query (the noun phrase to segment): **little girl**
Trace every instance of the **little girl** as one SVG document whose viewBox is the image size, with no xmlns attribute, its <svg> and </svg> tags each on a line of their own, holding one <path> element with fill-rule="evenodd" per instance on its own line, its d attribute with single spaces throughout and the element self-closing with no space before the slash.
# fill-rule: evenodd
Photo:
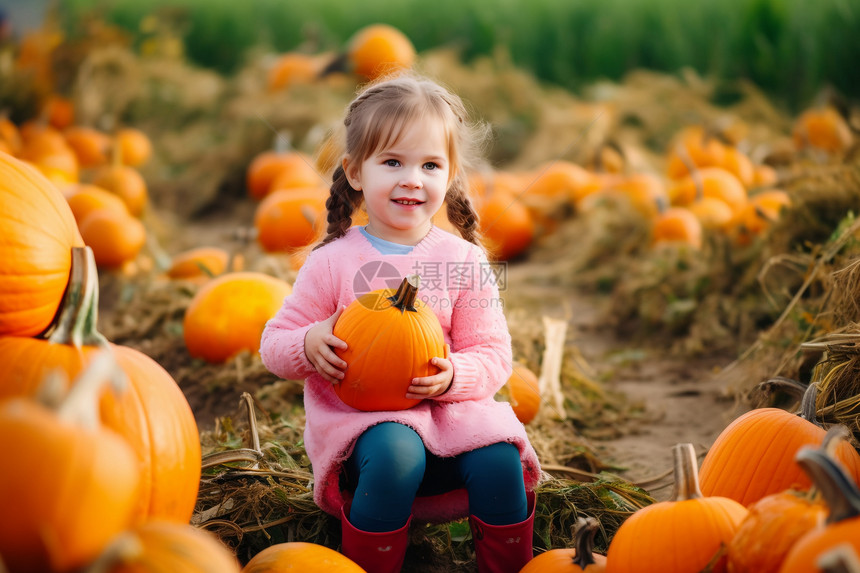
<svg viewBox="0 0 860 573">
<path fill-rule="evenodd" d="M 540 477 L 540 464 L 523 428 L 508 403 L 493 400 L 511 373 L 511 342 L 495 279 L 478 239 L 477 216 L 466 193 L 465 161 L 475 130 L 460 99 L 430 80 L 402 75 L 367 87 L 349 106 L 345 119 L 347 150 L 335 173 L 328 200 L 327 234 L 306 259 L 282 308 L 268 323 L 261 338 L 261 356 L 266 367 L 278 376 L 291 379 L 305 378 L 305 448 L 314 468 L 314 499 L 322 509 L 340 517 L 342 524 L 342 552 L 370 573 L 400 572 L 408 542 L 410 519 L 441 523 L 469 516 L 479 572 L 518 572 L 531 558 L 535 501 L 533 490 Z M 342 310 L 358 296 L 376 288 L 395 287 L 403 277 L 414 272 L 422 276 L 419 295 L 439 318 L 446 342 L 446 355 L 431 359 L 439 373 L 413 379 L 405 398 L 417 400 L 414 408 L 398 411 L 362 412 L 344 404 L 333 390 L 348 366 L 334 351 L 348 346 L 331 333 Z M 435 227 L 431 218 L 447 203 L 447 216 L 462 238 Z M 364 204 L 368 225 L 352 226 L 352 215 Z"/>
</svg>

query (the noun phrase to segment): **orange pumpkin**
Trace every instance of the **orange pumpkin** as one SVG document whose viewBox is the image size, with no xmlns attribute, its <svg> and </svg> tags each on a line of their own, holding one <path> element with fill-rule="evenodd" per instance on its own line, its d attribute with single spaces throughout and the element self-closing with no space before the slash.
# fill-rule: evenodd
<svg viewBox="0 0 860 573">
<path fill-rule="evenodd" d="M 289 542 L 273 545 L 263 550 L 256 555 L 246 564 L 240 573 L 278 573 L 292 571 L 299 573 L 365 573 L 364 569 L 345 556 L 331 549 L 321 545 L 304 542 Z"/>
<path fill-rule="evenodd" d="M 791 199 L 787 193 L 780 190 L 772 189 L 753 195 L 747 205 L 739 214 L 735 222 L 737 226 L 736 231 L 736 241 L 742 245 L 749 244 L 755 237 L 760 235 L 772 225 L 780 216 L 783 210 L 791 206 Z"/>
<path fill-rule="evenodd" d="M 670 201 L 674 205 L 685 206 L 689 205 L 701 197 L 712 197 L 720 199 L 727 203 L 732 209 L 734 213 L 738 213 L 747 203 L 747 192 L 740 180 L 733 174 L 723 168 L 715 167 L 709 167 L 700 169 L 688 176 L 678 181 L 669 190 Z"/>
<path fill-rule="evenodd" d="M 246 183 L 249 193 L 253 199 L 261 200 L 272 191 L 278 188 L 284 189 L 294 187 L 319 186 L 323 180 L 313 167 L 313 160 L 303 153 L 276 149 L 264 152 L 256 156 L 248 168 Z M 282 175 L 276 188 L 274 184 L 276 179 Z"/>
<path fill-rule="evenodd" d="M 312 83 L 321 71 L 319 60 L 311 55 L 298 52 L 289 52 L 280 56 L 269 71 L 267 77 L 267 83 L 269 91 L 275 91 L 295 85 Z"/>
<path fill-rule="evenodd" d="M 58 189 L 34 168 L 8 155 L 0 154 L 0 269 L 0 335 L 34 336 L 47 328 L 56 314 L 68 282 L 71 269 L 71 247 L 84 245 L 68 203 Z"/>
<path fill-rule="evenodd" d="M 644 217 L 652 219 L 664 211 L 668 206 L 669 201 L 665 185 L 661 179 L 654 174 L 646 173 L 635 173 L 630 175 L 617 177 L 611 184 L 606 187 L 607 192 L 619 194 L 632 205 L 634 209 Z"/>
<path fill-rule="evenodd" d="M 779 180 L 779 176 L 775 168 L 765 164 L 754 165 L 752 188 L 760 188 L 775 186 Z"/>
<path fill-rule="evenodd" d="M 766 496 L 792 488 L 805 490 L 812 484 L 794 458 L 802 446 L 821 444 L 826 432 L 815 423 L 815 398 L 816 386 L 812 384 L 803 399 L 801 415 L 796 415 L 777 408 L 761 408 L 750 411 L 733 421 L 717 438 L 704 459 L 701 469 L 701 487 L 704 494 L 728 497 L 748 506 Z M 860 479 L 860 454 L 845 441 L 836 447 L 836 456 L 849 470 L 854 479 Z"/>
<path fill-rule="evenodd" d="M 111 365 L 108 353 L 104 353 L 90 370 L 81 375 L 71 391 L 54 406 L 45 406 L 25 396 L 0 400 L 0 432 L 5 442 L 5 454 L 16 461 L 0 471 L 0 503 L 7 519 L 0 520 L 0 553 L 10 573 L 32 571 L 64 573 L 75 570 L 91 561 L 114 536 L 130 525 L 140 482 L 135 454 L 123 438 L 100 424 L 93 414 L 104 379 L 102 370 Z"/>
<path fill-rule="evenodd" d="M 832 458 L 827 453 L 806 446 L 797 454 L 797 462 L 820 490 L 829 508 L 829 512 L 825 526 L 811 531 L 799 539 L 792 547 L 785 559 L 780 572 L 785 573 L 802 573 L 819 570 L 819 560 L 822 555 L 839 547 L 848 545 L 855 553 L 860 554 L 860 491 L 857 484 L 856 477 L 852 477 L 838 461 Z"/>
<path fill-rule="evenodd" d="M 124 202 L 117 196 L 97 186 L 88 184 L 75 184 L 65 187 L 62 191 L 77 222 L 79 225 L 91 212 L 101 209 L 108 209 L 118 214 L 130 214 Z"/>
<path fill-rule="evenodd" d="M 822 150 L 828 153 L 838 153 L 847 149 L 853 143 L 853 136 L 850 128 L 845 120 L 837 110 L 829 105 L 817 108 L 812 108 L 805 111 L 796 119 L 792 131 L 792 136 L 795 147 L 800 150 L 810 147 Z"/>
<path fill-rule="evenodd" d="M 670 179 L 681 179 L 690 175 L 691 169 L 724 165 L 726 146 L 711 133 L 705 130 L 704 126 L 698 125 L 691 125 L 683 128 L 675 136 L 670 144 L 667 162 L 667 174 Z"/>
<path fill-rule="evenodd" d="M 606 556 L 593 553 L 594 539 L 596 533 L 600 526 L 599 522 L 593 517 L 584 518 L 580 517 L 576 521 L 573 543 L 573 547 L 552 549 L 545 552 L 535 557 L 522 568 L 518 573 L 602 573 L 606 571 Z"/>
<path fill-rule="evenodd" d="M 145 180 L 137 170 L 131 166 L 119 164 L 112 164 L 100 168 L 94 176 L 92 183 L 117 195 L 124 201 L 131 215 L 138 217 L 142 215 L 148 201 L 148 190 Z"/>
<path fill-rule="evenodd" d="M 73 102 L 67 98 L 57 94 L 53 94 L 47 98 L 42 110 L 42 115 L 52 127 L 62 130 L 72 126 L 75 120 L 75 111 Z"/>
<path fill-rule="evenodd" d="M 173 257 L 171 264 L 166 273 L 168 277 L 175 279 L 193 279 L 201 277 L 210 278 L 222 274 L 226 269 L 231 255 L 225 250 L 217 247 L 199 247 L 180 253 Z"/>
<path fill-rule="evenodd" d="M 257 231 L 257 240 L 265 251 L 270 252 L 292 251 L 308 245 L 318 238 L 319 232 L 325 228 L 326 209 L 325 205 L 329 190 L 322 188 L 303 188 L 273 191 L 258 204 L 255 214 L 254 225 Z"/>
<path fill-rule="evenodd" d="M 596 178 L 595 174 L 572 162 L 563 160 L 556 160 L 542 165 L 535 169 L 523 182 L 521 190 L 514 190 L 529 196 L 535 195 L 540 197 L 557 200 L 563 202 L 577 202 L 586 194 L 583 190 L 592 188 L 592 184 Z"/>
<path fill-rule="evenodd" d="M 703 197 L 690 204 L 688 208 L 699 219 L 704 230 L 714 230 L 725 231 L 729 229 L 735 220 L 735 215 L 729 205 L 724 201 L 714 197 Z"/>
<path fill-rule="evenodd" d="M 263 273 L 246 271 L 226 273 L 208 282 L 194 295 L 185 313 L 183 334 L 186 346 L 191 356 L 213 363 L 224 362 L 243 350 L 258 354 L 262 334 L 265 324 L 280 308 L 284 299 L 291 291 L 290 285 L 284 281 Z"/>
<path fill-rule="evenodd" d="M 316 170 L 314 160 L 303 153 L 293 152 L 290 163 L 287 167 L 279 171 L 272 180 L 268 193 L 272 193 L 279 190 L 287 190 L 310 187 L 320 187 L 325 185 L 326 181 Z"/>
<path fill-rule="evenodd" d="M 524 252 L 532 242 L 535 235 L 534 220 L 526 207 L 513 193 L 507 192 L 502 189 L 496 189 L 490 192 L 489 196 L 478 202 L 477 209 L 479 216 L 479 226 L 492 258 L 496 260 L 509 260 Z"/>
<path fill-rule="evenodd" d="M 514 362 L 512 366 L 512 373 L 506 384 L 510 402 L 516 416 L 521 423 L 526 424 L 532 421 L 537 414 L 541 404 L 541 396 L 537 376 L 526 366 L 519 362 Z"/>
<path fill-rule="evenodd" d="M 92 248 L 96 263 L 101 267 L 109 269 L 117 269 L 126 263 L 135 259 L 146 242 L 146 230 L 142 222 L 129 214 L 120 212 L 110 208 L 101 208 L 90 212 L 79 224 L 80 233 L 86 245 Z"/>
<path fill-rule="evenodd" d="M 353 72 L 369 80 L 397 71 L 411 68 L 415 59 L 416 53 L 413 44 L 400 30 L 385 24 L 374 24 L 358 30 L 348 42 L 347 57 L 352 67 Z"/>
<path fill-rule="evenodd" d="M 240 566 L 235 556 L 217 537 L 205 530 L 188 525 L 158 520 L 151 520 L 120 534 L 105 550 L 95 563 L 91 566 L 90 571 L 107 573 L 240 573 Z"/>
<path fill-rule="evenodd" d="M 146 355 L 129 347 L 110 345 L 116 360 L 129 380 L 129 389 L 118 397 L 106 392 L 98 405 L 102 424 L 124 437 L 136 454 L 135 474 L 140 476 L 142 486 L 135 500 L 133 515 L 138 522 L 153 516 L 179 522 L 189 522 L 196 502 L 201 469 L 201 453 L 198 428 L 192 411 L 182 391 L 167 371 Z M 0 361 L 6 365 L 6 375 L 0 387 L 0 397 L 35 395 L 42 379 L 53 370 L 65 371 L 71 379 L 81 372 L 105 343 L 104 337 L 96 330 L 98 303 L 98 280 L 90 248 L 74 248 L 73 274 L 58 325 L 49 338 L 0 337 Z"/>
<path fill-rule="evenodd" d="M 113 144 L 112 139 L 106 134 L 93 128 L 82 126 L 73 126 L 64 131 L 65 140 L 74 153 L 81 167 L 88 168 L 103 165 L 108 162 L 111 148 Z"/>
<path fill-rule="evenodd" d="M 702 245 L 702 223 L 692 211 L 683 207 L 670 207 L 658 215 L 654 221 L 652 231 L 652 241 L 653 245 L 666 244 L 684 244 L 695 249 L 700 249 Z"/>
<path fill-rule="evenodd" d="M 333 334 L 348 344 L 347 350 L 334 350 L 348 365 L 343 379 L 333 388 L 344 404 L 363 411 L 402 410 L 417 405 L 421 400 L 405 398 L 413 378 L 434 375 L 439 369 L 430 362 L 433 357 L 445 357 L 445 344 L 441 326 L 434 312 L 417 297 L 420 279 L 417 274 L 404 278 L 398 289 L 379 289 L 363 295 L 351 303 L 342 313 L 334 325 Z"/>
<path fill-rule="evenodd" d="M 142 131 L 138 129 L 129 127 L 125 127 L 118 130 L 115 135 L 115 143 L 118 147 L 119 159 L 121 163 L 135 168 L 143 165 L 152 157 L 152 144 L 148 136 Z"/>
<path fill-rule="evenodd" d="M 17 157 L 33 164 L 51 180 L 58 184 L 78 182 L 79 177 L 79 161 L 73 150 L 66 142 L 65 138 L 59 131 L 47 126 L 30 123 L 22 125 L 21 132 L 23 143 Z"/>
<path fill-rule="evenodd" d="M 712 573 L 725 572 L 726 557 L 716 557 L 723 546 L 729 543 L 748 512 L 742 505 L 725 497 L 704 497 L 699 489 L 696 472 L 697 462 L 692 444 L 679 444 L 673 447 L 675 475 L 675 488 L 671 500 L 653 504 L 637 511 L 624 521 L 611 541 L 607 556 L 607 573 L 629 573 L 643 571 L 658 571 L 666 573 L 684 573 L 703 570 L 713 561 Z"/>
<path fill-rule="evenodd" d="M 822 525 L 826 516 L 826 508 L 822 502 L 812 500 L 806 493 L 790 490 L 766 496 L 749 506 L 749 514 L 744 520 L 729 544 L 727 549 L 729 573 L 777 573 L 788 551 L 798 539 L 808 532 Z"/>
</svg>

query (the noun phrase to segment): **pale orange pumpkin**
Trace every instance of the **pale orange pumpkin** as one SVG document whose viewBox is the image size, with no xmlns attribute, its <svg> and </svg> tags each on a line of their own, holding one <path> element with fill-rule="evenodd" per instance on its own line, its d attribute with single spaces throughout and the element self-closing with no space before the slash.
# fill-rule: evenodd
<svg viewBox="0 0 860 573">
<path fill-rule="evenodd" d="M 230 259 L 230 255 L 226 250 L 216 247 L 201 247 L 188 250 L 173 256 L 170 266 L 166 272 L 167 276 L 174 279 L 192 279 L 203 278 L 207 279 L 222 274 L 226 269 Z"/>
<path fill-rule="evenodd" d="M 808 109 L 799 115 L 795 121 L 792 131 L 792 136 L 794 144 L 797 149 L 814 148 L 830 153 L 838 153 L 843 151 L 851 145 L 854 139 L 850 127 L 840 113 L 830 105 Z"/>
<path fill-rule="evenodd" d="M 261 200 L 276 188 L 274 184 L 276 179 L 283 174 L 278 183 L 279 188 L 285 188 L 311 186 L 319 186 L 323 181 L 322 177 L 315 171 L 313 160 L 303 153 L 276 148 L 257 155 L 249 165 L 246 178 L 246 185 L 251 198 Z M 285 144 L 279 138 L 276 143 L 276 147 L 280 147 Z"/>
<path fill-rule="evenodd" d="M 101 208 L 88 213 L 79 223 L 80 232 L 86 245 L 92 248 L 96 263 L 101 267 L 107 269 L 117 269 L 136 258 L 146 242 L 146 230 L 142 222 L 128 213 L 123 213 L 110 208 Z"/>
<path fill-rule="evenodd" d="M 724 165 L 726 147 L 714 134 L 709 132 L 701 125 L 690 125 L 683 128 L 676 134 L 669 146 L 669 151 L 667 161 L 667 174 L 670 179 L 681 179 L 690 175 L 691 171 L 697 168 L 720 166 Z"/>
<path fill-rule="evenodd" d="M 257 240 L 266 252 L 289 252 L 308 245 L 318 239 L 325 226 L 326 209 L 325 205 L 328 195 L 327 188 L 310 188 L 276 190 L 269 194 L 259 203 L 255 212 L 254 225 L 257 232 Z"/>
<path fill-rule="evenodd" d="M 74 152 L 80 166 L 84 168 L 90 168 L 108 163 L 113 142 L 110 136 L 94 128 L 83 126 L 74 126 L 65 130 L 63 134 L 68 145 Z"/>
<path fill-rule="evenodd" d="M 56 187 L 34 168 L 8 155 L 0 154 L 0 269 L 0 335 L 34 336 L 47 328 L 55 315 L 62 299 L 71 271 L 71 247 L 84 245 L 67 201 Z"/>
<path fill-rule="evenodd" d="M 192 411 L 183 393 L 169 373 L 145 354 L 126 346 L 110 345 L 118 364 L 129 380 L 129 388 L 118 397 L 106 392 L 98 405 L 101 423 L 124 437 L 134 450 L 137 460 L 134 472 L 140 477 L 142 485 L 135 499 L 133 515 L 137 522 L 150 518 L 161 518 L 179 522 L 189 522 L 196 502 L 201 469 L 201 453 L 198 428 Z M 6 365 L 4 382 L 0 386 L 0 397 L 35 396 L 42 379 L 49 373 L 57 369 L 74 379 L 107 342 L 96 329 L 98 305 L 98 279 L 91 249 L 86 247 L 73 249 L 73 273 L 57 326 L 48 338 L 0 337 L 0 362 Z"/>
<path fill-rule="evenodd" d="M 685 206 L 689 205 L 701 197 L 712 197 L 720 199 L 727 203 L 732 209 L 734 213 L 738 213 L 747 203 L 748 198 L 746 190 L 741 182 L 735 175 L 720 167 L 708 167 L 697 170 L 692 174 L 678 181 L 669 190 L 670 201 L 674 205 Z"/>
<path fill-rule="evenodd" d="M 111 573 L 240 573 L 240 566 L 234 554 L 212 533 L 189 525 L 154 519 L 146 522 L 124 532 L 114 539 L 89 570 L 93 572 Z"/>
<path fill-rule="evenodd" d="M 288 542 L 273 545 L 259 552 L 246 564 L 240 573 L 279 573 L 293 571 L 297 573 L 365 573 L 364 569 L 345 556 L 331 549 L 321 545 L 305 542 Z"/>
<path fill-rule="evenodd" d="M 204 284 L 193 297 L 186 311 L 183 323 L 183 335 L 186 346 L 191 356 L 213 363 L 224 362 L 244 350 L 253 353 L 259 353 L 260 341 L 265 324 L 280 308 L 284 299 L 291 291 L 291 286 L 283 280 L 258 272 L 245 271 L 226 273 Z"/>
<path fill-rule="evenodd" d="M 152 155 L 153 150 L 151 140 L 144 132 L 139 129 L 130 127 L 125 127 L 118 130 L 115 135 L 115 145 L 118 146 L 119 161 L 124 164 L 136 168 L 141 166 L 148 162 Z"/>
<path fill-rule="evenodd" d="M 421 400 L 405 398 L 412 378 L 429 376 L 437 373 L 439 369 L 430 362 L 433 357 L 447 357 L 443 333 L 437 317 L 427 305 L 417 297 L 420 279 L 417 274 L 404 278 L 398 289 L 379 289 L 361 296 L 350 304 L 338 318 L 333 329 L 334 335 L 348 344 L 347 350 L 335 349 L 336 354 L 348 364 L 342 380 L 333 386 L 336 393 L 345 404 L 364 411 L 403 410 L 417 405 Z"/>
<path fill-rule="evenodd" d="M 267 73 L 267 85 L 270 92 L 288 88 L 295 85 L 312 83 L 321 71 L 320 61 L 312 55 L 294 51 L 281 54 Z"/>
<path fill-rule="evenodd" d="M 607 573 L 629 573 L 649 571 L 658 571 L 666 573 L 684 573 L 703 570 L 709 564 L 713 563 L 712 573 L 725 572 L 726 556 L 716 557 L 723 546 L 729 543 L 749 511 L 736 501 L 723 497 L 703 496 L 698 486 L 696 456 L 692 444 L 677 444 L 673 449 L 675 476 L 675 489 L 670 501 L 659 502 L 636 511 L 624 521 L 611 541 L 607 555 Z"/>
<path fill-rule="evenodd" d="M 695 249 L 701 249 L 703 235 L 702 224 L 696 215 L 690 210 L 684 207 L 670 207 L 655 218 L 652 229 L 652 243 L 656 245 L 665 244 L 686 245 Z"/>
<path fill-rule="evenodd" d="M 82 374 L 68 394 L 52 387 L 48 390 L 60 400 L 48 407 L 28 397 L 17 397 L 0 400 L 0 433 L 3 437 L 5 454 L 16 462 L 5 466 L 0 475 L 0 503 L 7 519 L 0 520 L 0 555 L 11 573 L 30 571 L 65 573 L 75 571 L 95 558 L 112 538 L 130 525 L 140 484 L 136 455 L 123 438 L 100 424 L 94 413 L 101 388 L 108 376 L 115 379 L 115 365 L 105 352 L 90 369 Z M 104 374 L 108 366 L 112 373 Z"/>
<path fill-rule="evenodd" d="M 358 30 L 348 41 L 347 52 L 347 58 L 352 67 L 354 73 L 369 80 L 397 71 L 412 68 L 416 55 L 415 49 L 409 38 L 399 30 L 389 25 L 383 24 L 374 24 Z"/>
<path fill-rule="evenodd" d="M 114 194 L 97 186 L 88 184 L 76 184 L 65 187 L 62 191 L 77 222 L 79 224 L 92 212 L 101 209 L 108 209 L 118 214 L 129 215 L 128 209 L 124 201 Z"/>
<path fill-rule="evenodd" d="M 131 166 L 114 163 L 102 167 L 95 173 L 92 182 L 93 184 L 117 195 L 125 202 L 130 214 L 136 217 L 141 216 L 148 202 L 148 190 L 146 182 L 141 174 Z"/>
</svg>

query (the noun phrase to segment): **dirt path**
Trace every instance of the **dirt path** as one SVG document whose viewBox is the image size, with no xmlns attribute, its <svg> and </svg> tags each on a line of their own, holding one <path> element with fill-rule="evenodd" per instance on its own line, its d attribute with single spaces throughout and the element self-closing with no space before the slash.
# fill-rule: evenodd
<svg viewBox="0 0 860 573">
<path fill-rule="evenodd" d="M 601 461 L 619 468 L 614 472 L 635 483 L 642 483 L 656 499 L 664 499 L 671 494 L 672 445 L 689 441 L 702 456 L 726 425 L 744 410 L 725 389 L 725 381 L 716 375 L 734 360 L 729 356 L 711 356 L 692 359 L 673 357 L 662 351 L 658 341 L 650 348 L 633 346 L 605 324 L 602 308 L 608 302 L 601 297 L 582 293 L 575 290 L 549 287 L 543 292 L 545 312 L 558 315 L 558 308 L 564 308 L 564 315 L 569 317 L 566 345 L 575 347 L 606 389 L 624 395 L 637 414 L 609 427 L 584 432 L 588 444 Z M 536 272 L 538 263 L 525 262 L 509 266 L 509 290 L 516 290 Z M 523 303 L 517 296 L 513 307 Z"/>
</svg>

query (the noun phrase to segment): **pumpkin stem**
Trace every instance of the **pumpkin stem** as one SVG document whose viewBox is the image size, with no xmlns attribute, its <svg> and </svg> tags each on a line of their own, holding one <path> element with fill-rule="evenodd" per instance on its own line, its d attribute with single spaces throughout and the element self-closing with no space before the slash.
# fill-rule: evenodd
<svg viewBox="0 0 860 573">
<path fill-rule="evenodd" d="M 835 523 L 860 516 L 860 490 L 853 482 L 841 465 L 819 449 L 808 446 L 801 449 L 796 457 L 796 461 L 809 476 L 822 495 L 830 510 L 827 520 L 828 524 Z"/>
<path fill-rule="evenodd" d="M 820 427 L 821 425 L 817 419 L 816 403 L 818 392 L 818 385 L 814 382 L 809 384 L 802 397 L 800 411 L 800 417 Z"/>
<path fill-rule="evenodd" d="M 394 307 L 397 308 L 403 312 L 408 311 L 413 312 L 417 311 L 415 304 L 420 283 L 420 277 L 417 273 L 405 277 L 398 288 L 394 295 L 387 298 L 392 302 Z"/>
<path fill-rule="evenodd" d="M 144 555 L 144 548 L 139 537 L 132 532 L 124 532 L 118 536 L 109 545 L 89 567 L 85 569 L 83 573 L 108 573 L 114 570 L 118 564 L 132 562 Z"/>
<path fill-rule="evenodd" d="M 673 492 L 671 498 L 675 501 L 682 501 L 703 498 L 699 485 L 697 459 L 694 448 L 691 443 L 680 443 L 673 446 L 674 478 L 675 482 Z"/>
<path fill-rule="evenodd" d="M 72 262 L 69 282 L 61 305 L 57 320 L 47 339 L 51 343 L 71 345 L 76 347 L 89 346 L 108 346 L 108 341 L 97 329 L 99 291 L 97 269 L 92 249 L 86 245 L 85 247 L 71 247 Z"/>
<path fill-rule="evenodd" d="M 819 448 L 823 453 L 831 458 L 836 457 L 836 449 L 842 440 L 846 440 L 850 434 L 848 428 L 843 425 L 832 426 L 826 433 Z M 810 500 L 816 500 L 821 497 L 820 492 L 814 483 L 806 493 L 806 498 Z"/>
<path fill-rule="evenodd" d="M 580 517 L 575 521 L 574 538 L 574 546 L 576 550 L 576 555 L 571 562 L 577 565 L 583 570 L 588 566 L 596 562 L 593 555 L 594 544 L 594 540 L 596 533 L 599 528 L 599 522 L 593 517 L 588 517 L 584 518 Z"/>
<path fill-rule="evenodd" d="M 780 376 L 776 376 L 758 384 L 755 389 L 766 395 L 770 396 L 778 391 L 784 392 L 793 398 L 802 401 L 804 394 L 809 387 L 797 380 Z"/>
<path fill-rule="evenodd" d="M 815 565 L 825 573 L 860 573 L 860 559 L 850 544 L 846 542 L 836 546 L 819 557 Z"/>
<path fill-rule="evenodd" d="M 100 393 L 106 381 L 110 382 L 115 392 L 119 393 L 125 389 L 128 383 L 125 373 L 118 365 L 112 350 L 108 348 L 97 353 L 69 387 L 69 391 L 56 408 L 57 417 L 65 421 L 90 429 L 94 429 L 100 427 L 100 418 L 98 409 Z M 64 376 L 61 372 L 54 376 Z"/>
</svg>

